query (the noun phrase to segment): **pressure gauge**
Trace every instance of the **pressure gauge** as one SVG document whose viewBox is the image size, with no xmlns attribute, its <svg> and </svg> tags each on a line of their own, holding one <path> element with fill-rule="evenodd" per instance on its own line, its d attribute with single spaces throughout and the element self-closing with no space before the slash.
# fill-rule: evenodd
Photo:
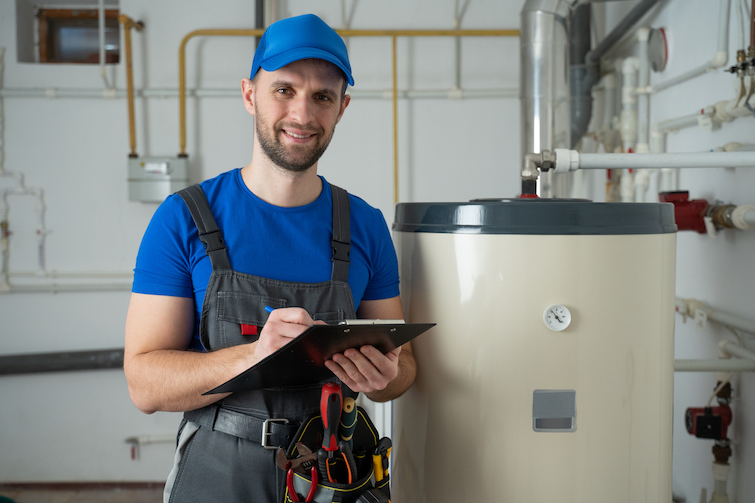
<svg viewBox="0 0 755 503">
<path fill-rule="evenodd" d="M 568 308 L 563 305 L 555 304 L 548 307 L 543 314 L 543 320 L 547 328 L 553 331 L 561 331 L 565 329 L 570 325 L 571 319 L 571 314 Z"/>
</svg>

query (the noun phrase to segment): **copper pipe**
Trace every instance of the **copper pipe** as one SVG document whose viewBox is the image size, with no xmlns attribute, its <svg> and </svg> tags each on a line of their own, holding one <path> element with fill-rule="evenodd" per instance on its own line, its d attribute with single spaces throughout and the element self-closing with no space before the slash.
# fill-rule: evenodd
<svg viewBox="0 0 755 503">
<path fill-rule="evenodd" d="M 394 164 L 394 203 L 398 201 L 398 117 L 397 56 L 396 41 L 397 37 L 519 37 L 519 30 L 513 29 L 504 29 L 502 30 L 335 30 L 341 37 L 392 37 L 393 81 Z M 187 157 L 186 148 L 186 114 L 185 51 L 187 43 L 191 38 L 199 36 L 262 36 L 265 30 L 221 29 L 203 29 L 190 32 L 182 40 L 179 50 L 179 104 L 180 126 L 180 157 Z"/>
<path fill-rule="evenodd" d="M 124 35 L 126 58 L 127 93 L 128 103 L 128 111 L 129 127 L 130 147 L 131 151 L 128 157 L 137 157 L 136 146 L 135 117 L 134 108 L 134 91 L 132 61 L 131 36 L 131 29 L 133 28 L 140 32 L 144 25 L 142 22 L 136 22 L 124 14 L 120 14 L 118 20 L 124 27 Z"/>
</svg>

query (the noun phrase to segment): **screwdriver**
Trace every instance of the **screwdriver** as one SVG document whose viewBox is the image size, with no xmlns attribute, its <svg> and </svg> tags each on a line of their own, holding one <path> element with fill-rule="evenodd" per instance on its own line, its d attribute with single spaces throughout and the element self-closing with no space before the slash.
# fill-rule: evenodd
<svg viewBox="0 0 755 503">
<path fill-rule="evenodd" d="M 353 437 L 354 431 L 357 421 L 357 411 L 354 398 L 346 397 L 343 401 L 343 414 L 340 423 L 340 438 L 348 443 L 349 448 L 353 450 Z"/>
<path fill-rule="evenodd" d="M 343 398 L 341 389 L 339 385 L 333 382 L 329 382 L 322 386 L 320 406 L 321 416 L 323 424 L 323 441 L 321 449 L 318 452 L 318 462 L 319 468 L 324 479 L 334 482 L 330 476 L 329 472 L 328 459 L 333 457 L 333 453 L 338 450 L 338 426 L 341 414 Z"/>
</svg>

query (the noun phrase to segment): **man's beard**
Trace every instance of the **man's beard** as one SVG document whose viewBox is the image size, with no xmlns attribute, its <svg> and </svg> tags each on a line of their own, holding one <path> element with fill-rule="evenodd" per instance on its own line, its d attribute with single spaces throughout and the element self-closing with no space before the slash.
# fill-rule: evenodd
<svg viewBox="0 0 755 503">
<path fill-rule="evenodd" d="M 287 134 L 278 129 L 270 126 L 258 114 L 255 118 L 255 126 L 258 140 L 263 151 L 270 160 L 280 167 L 291 172 L 297 173 L 305 171 L 315 164 L 323 154 L 331 141 L 334 130 L 326 135 L 321 135 L 321 140 L 314 145 L 300 146 L 296 145 L 286 146 L 279 140 L 278 134 Z"/>
</svg>

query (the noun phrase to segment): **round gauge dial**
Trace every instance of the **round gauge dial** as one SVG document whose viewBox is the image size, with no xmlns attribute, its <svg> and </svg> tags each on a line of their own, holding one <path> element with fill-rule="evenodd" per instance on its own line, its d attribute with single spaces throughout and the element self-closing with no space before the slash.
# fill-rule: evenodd
<svg viewBox="0 0 755 503">
<path fill-rule="evenodd" d="M 543 314 L 543 320 L 547 328 L 553 331 L 561 331 L 565 329 L 570 325 L 571 319 L 571 313 L 567 307 L 559 304 L 555 304 L 548 307 Z"/>
</svg>

